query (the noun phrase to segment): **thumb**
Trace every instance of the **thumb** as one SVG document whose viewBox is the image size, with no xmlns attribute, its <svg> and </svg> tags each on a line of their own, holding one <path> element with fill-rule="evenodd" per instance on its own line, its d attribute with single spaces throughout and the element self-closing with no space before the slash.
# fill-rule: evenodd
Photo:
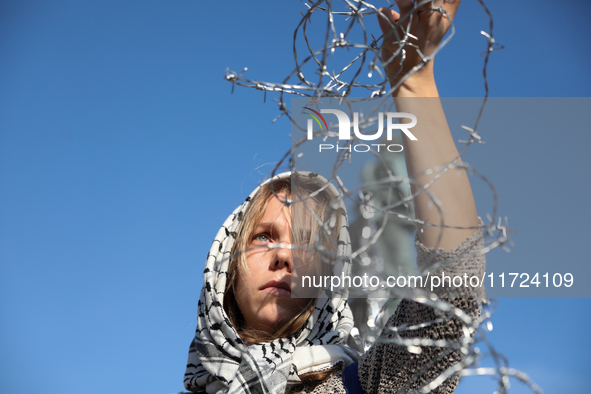
<svg viewBox="0 0 591 394">
<path fill-rule="evenodd" d="M 400 14 L 395 11 L 388 8 L 380 8 L 377 14 L 378 22 L 384 36 L 387 36 L 394 28 L 396 21 L 400 18 Z"/>
</svg>

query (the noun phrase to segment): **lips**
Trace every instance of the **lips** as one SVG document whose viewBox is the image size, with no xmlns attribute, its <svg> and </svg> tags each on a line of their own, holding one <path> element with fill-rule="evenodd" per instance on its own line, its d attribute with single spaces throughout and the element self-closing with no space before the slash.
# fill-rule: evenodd
<svg viewBox="0 0 591 394">
<path fill-rule="evenodd" d="M 291 295 L 291 288 L 290 283 L 282 281 L 280 281 L 272 280 L 263 285 L 260 289 L 261 290 L 268 290 L 269 292 L 273 292 L 279 294 L 286 294 L 286 292 Z"/>
</svg>

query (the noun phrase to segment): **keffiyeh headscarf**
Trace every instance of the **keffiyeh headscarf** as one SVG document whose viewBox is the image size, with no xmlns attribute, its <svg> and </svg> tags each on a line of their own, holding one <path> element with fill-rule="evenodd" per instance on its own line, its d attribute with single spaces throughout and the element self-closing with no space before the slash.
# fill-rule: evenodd
<svg viewBox="0 0 591 394">
<path fill-rule="evenodd" d="M 356 361 L 359 353 L 346 346 L 353 323 L 352 313 L 346 301 L 347 293 L 331 294 L 331 298 L 318 298 L 315 308 L 297 337 L 287 337 L 248 346 L 241 340 L 223 308 L 223 304 L 227 275 L 232 249 L 240 222 L 252 198 L 259 189 L 268 184 L 269 180 L 258 187 L 227 219 L 215 238 L 207 258 L 204 273 L 204 284 L 198 305 L 198 321 L 195 337 L 190 347 L 184 382 L 186 389 L 195 392 L 220 393 L 283 394 L 288 384 L 300 383 L 299 374 L 329 369 L 341 361 L 346 365 Z M 341 199 L 338 203 L 343 217 L 338 239 L 337 256 L 350 256 L 350 242 L 344 205 Z M 346 272 L 349 268 L 349 259 L 338 259 L 340 272 Z M 298 172 L 298 176 L 319 177 L 318 174 Z M 332 184 L 327 184 L 335 196 L 340 195 Z M 292 173 L 284 173 L 274 178 L 289 178 Z"/>
</svg>

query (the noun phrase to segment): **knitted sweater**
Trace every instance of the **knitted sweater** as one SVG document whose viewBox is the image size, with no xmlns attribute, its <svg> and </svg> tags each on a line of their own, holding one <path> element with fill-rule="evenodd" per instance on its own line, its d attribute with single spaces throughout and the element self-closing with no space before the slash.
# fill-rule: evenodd
<svg viewBox="0 0 591 394">
<path fill-rule="evenodd" d="M 447 345 L 457 344 L 463 333 L 463 328 L 467 326 L 456 318 L 447 318 L 433 308 L 422 303 L 405 299 L 400 304 L 395 313 L 388 321 L 386 326 L 376 343 L 360 358 L 358 373 L 361 385 L 365 394 L 409 392 L 431 384 L 432 393 L 448 394 L 454 391 L 459 381 L 458 377 L 452 374 L 454 368 L 462 359 L 460 351 L 452 349 L 453 346 L 420 346 L 420 352 L 415 347 L 411 353 L 407 346 L 395 343 L 412 338 L 449 341 Z M 418 265 L 421 270 L 438 263 L 450 261 L 448 265 L 435 271 L 431 275 L 461 276 L 465 275 L 482 277 L 485 267 L 485 256 L 479 253 L 483 246 L 482 231 L 477 231 L 452 251 L 427 248 L 417 240 L 415 241 L 418 253 Z M 440 299 L 448 299 L 452 306 L 459 308 L 474 319 L 481 315 L 477 298 L 481 300 L 485 298 L 484 289 L 456 288 L 440 288 L 436 292 Z M 346 393 L 342 377 L 343 369 L 339 368 L 324 384 L 303 391 L 316 394 L 335 393 Z M 446 371 L 450 373 L 448 378 L 441 382 L 437 378 Z M 407 330 L 392 329 L 403 327 Z M 424 324 L 435 321 L 436 323 Z"/>
</svg>

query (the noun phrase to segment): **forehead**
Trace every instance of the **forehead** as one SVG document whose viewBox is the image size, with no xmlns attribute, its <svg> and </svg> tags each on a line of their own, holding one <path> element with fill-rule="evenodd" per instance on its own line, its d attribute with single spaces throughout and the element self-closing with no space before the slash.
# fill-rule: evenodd
<svg viewBox="0 0 591 394">
<path fill-rule="evenodd" d="M 312 223 L 313 217 L 312 213 L 316 206 L 316 202 L 311 199 L 307 199 L 305 202 L 301 201 L 287 205 L 284 203 L 289 200 L 289 196 L 285 193 L 279 193 L 276 195 L 270 196 L 262 216 L 260 219 L 259 224 L 266 224 L 275 223 L 275 225 L 280 224 L 286 224 L 291 227 L 293 225 L 295 229 L 305 228 L 309 229 Z"/>
<path fill-rule="evenodd" d="M 291 213 L 289 207 L 284 203 L 288 200 L 288 196 L 284 193 L 277 193 L 279 194 L 270 196 L 262 216 L 260 220 L 261 223 L 278 221 L 276 220 L 291 222 Z"/>
</svg>

